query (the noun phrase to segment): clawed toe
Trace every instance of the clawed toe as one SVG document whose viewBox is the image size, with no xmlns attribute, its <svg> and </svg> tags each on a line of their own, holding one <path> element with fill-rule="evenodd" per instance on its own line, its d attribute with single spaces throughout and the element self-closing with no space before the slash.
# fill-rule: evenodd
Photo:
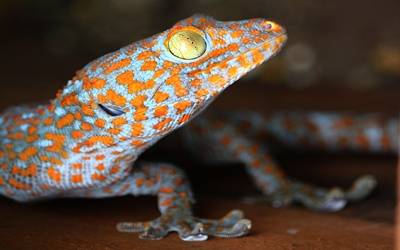
<svg viewBox="0 0 400 250">
<path fill-rule="evenodd" d="M 325 199 L 322 203 L 319 210 L 327 212 L 334 212 L 338 211 L 342 209 L 346 206 L 347 202 L 347 201 L 344 194 L 340 189 L 336 188 L 334 188 L 327 194 Z"/>
<path fill-rule="evenodd" d="M 194 227 L 191 233 L 186 235 L 179 233 L 179 236 L 182 240 L 187 241 L 203 241 L 208 239 L 208 235 L 205 232 L 204 225 L 201 223 L 197 223 Z"/>
<path fill-rule="evenodd" d="M 346 192 L 346 198 L 351 201 L 357 201 L 361 200 L 365 198 L 374 190 L 377 185 L 377 181 L 375 177 L 370 175 L 365 175 L 360 177 L 354 182 L 354 183 L 352 187 Z"/>
<path fill-rule="evenodd" d="M 119 232 L 142 233 L 138 236 L 142 239 L 158 240 L 165 237 L 170 232 L 174 231 L 178 233 L 180 238 L 185 241 L 202 241 L 207 240 L 210 235 L 218 237 L 239 237 L 248 234 L 251 228 L 251 224 L 250 220 L 244 218 L 244 216 L 242 212 L 238 210 L 234 210 L 219 220 L 213 220 L 197 218 L 190 215 L 183 216 L 177 211 L 170 213 L 164 213 L 161 217 L 149 222 L 142 223 L 140 222 L 123 222 L 117 224 L 117 229 Z"/>
</svg>

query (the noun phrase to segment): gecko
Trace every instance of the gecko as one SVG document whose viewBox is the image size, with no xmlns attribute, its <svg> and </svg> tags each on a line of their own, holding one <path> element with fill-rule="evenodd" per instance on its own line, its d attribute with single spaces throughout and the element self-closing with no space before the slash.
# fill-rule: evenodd
<svg viewBox="0 0 400 250">
<path fill-rule="evenodd" d="M 140 155 L 159 140 L 193 120 L 181 133 L 187 145 L 207 160 L 214 156 L 214 160 L 241 160 L 262 191 L 277 206 L 299 202 L 310 208 L 332 211 L 341 209 L 347 201 L 362 199 L 372 190 L 376 183 L 373 177 L 365 176 L 358 180 L 350 190 L 342 191 L 337 188 L 327 190 L 288 180 L 274 163 L 265 148 L 253 142 L 244 131 L 262 131 L 264 121 L 256 115 L 231 116 L 232 121 L 224 120 L 222 116 L 213 121 L 206 118 L 198 120 L 194 118 L 209 106 L 216 97 L 245 74 L 277 54 L 285 44 L 287 37 L 285 29 L 275 22 L 261 18 L 236 21 L 218 21 L 206 15 L 195 15 L 178 22 L 168 30 L 131 44 L 94 60 L 76 72 L 75 76 L 47 104 L 35 106 L 19 106 L 6 109 L 0 114 L 0 194 L 16 201 L 25 202 L 67 197 L 100 198 L 129 195 L 157 195 L 160 217 L 146 222 L 122 222 L 117 224 L 117 231 L 138 233 L 141 239 L 162 239 L 171 232 L 177 232 L 181 240 L 196 241 L 206 240 L 209 236 L 222 237 L 237 237 L 249 234 L 251 223 L 240 210 L 233 210 L 217 221 L 195 217 L 191 209 L 194 200 L 190 185 L 183 171 L 171 163 L 136 161 Z M 293 131 L 296 138 L 292 138 L 279 126 L 281 119 L 284 126 L 288 122 L 285 117 L 278 116 L 277 120 L 268 121 L 280 136 L 290 142 L 299 137 L 297 130 L 307 139 L 308 135 L 297 126 Z M 248 123 L 253 126 L 253 130 L 242 127 Z M 225 149 L 217 158 L 214 153 Z M 207 141 L 216 144 L 209 147 Z M 199 146 L 207 146 L 205 151 Z"/>
<path fill-rule="evenodd" d="M 135 223 L 121 223 L 117 225 L 118 231 L 138 231 L 143 239 L 160 239 L 173 230 L 184 240 L 205 240 L 210 235 L 222 237 L 235 237 L 247 234 L 252 224 L 240 211 L 234 210 L 219 220 L 210 220 L 194 217 L 191 210 L 193 195 L 183 172 L 172 164 L 152 162 L 136 162 L 139 156 L 160 139 L 187 123 L 201 112 L 225 89 L 248 72 L 277 53 L 286 41 L 286 32 L 280 25 L 262 18 L 238 21 L 222 22 L 203 15 L 195 15 L 177 23 L 165 31 L 129 45 L 99 58 L 84 66 L 48 104 L 33 107 L 21 106 L 7 109 L 0 115 L 0 195 L 22 202 L 61 197 L 77 197 L 98 198 L 128 195 L 157 195 L 161 216 L 149 222 Z"/>
</svg>

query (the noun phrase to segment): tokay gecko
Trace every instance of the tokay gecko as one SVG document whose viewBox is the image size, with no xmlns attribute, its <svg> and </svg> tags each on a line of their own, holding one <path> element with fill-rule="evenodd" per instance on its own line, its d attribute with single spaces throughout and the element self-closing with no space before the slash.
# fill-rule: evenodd
<svg viewBox="0 0 400 250">
<path fill-rule="evenodd" d="M 177 232 L 182 240 L 206 240 L 210 235 L 218 237 L 237 237 L 247 234 L 251 228 L 251 222 L 238 210 L 234 210 L 219 220 L 212 220 L 195 217 L 190 209 L 194 200 L 188 181 L 181 169 L 167 163 L 145 162 L 136 161 L 139 155 L 169 133 L 183 126 L 199 114 L 220 94 L 229 86 L 244 75 L 279 52 L 287 39 L 285 29 L 273 22 L 263 19 L 222 22 L 206 16 L 194 15 L 175 24 L 172 28 L 98 58 L 79 70 L 63 89 L 47 104 L 33 107 L 21 106 L 7 109 L 0 115 L 0 195 L 23 202 L 62 197 L 78 197 L 97 198 L 130 195 L 157 195 L 161 217 L 147 222 L 123 222 L 116 225 L 120 232 L 138 232 L 143 239 L 161 239 L 171 232 Z M 207 161 L 240 161 L 268 200 L 276 207 L 296 202 L 316 210 L 335 211 L 343 208 L 348 201 L 360 200 L 369 194 L 376 184 L 375 178 L 368 176 L 360 177 L 349 190 L 316 188 L 287 178 L 272 160 L 265 145 L 259 143 L 253 139 L 258 132 L 268 132 L 287 145 L 323 145 L 328 149 L 348 148 L 381 151 L 392 151 L 396 150 L 397 122 L 393 120 L 367 115 L 354 118 L 338 114 L 306 113 L 279 113 L 266 117 L 253 113 L 233 113 L 208 117 L 200 117 L 182 129 L 181 134 L 190 149 Z"/>
</svg>

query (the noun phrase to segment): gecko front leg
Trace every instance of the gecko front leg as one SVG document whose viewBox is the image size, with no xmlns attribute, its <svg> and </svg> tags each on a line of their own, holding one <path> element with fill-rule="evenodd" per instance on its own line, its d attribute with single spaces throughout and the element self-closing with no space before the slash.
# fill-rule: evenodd
<svg viewBox="0 0 400 250">
<path fill-rule="evenodd" d="M 199 241 L 206 240 L 209 235 L 220 237 L 238 237 L 247 234 L 251 227 L 251 222 L 243 217 L 243 213 L 235 209 L 219 220 L 211 220 L 194 217 L 191 210 L 192 204 L 194 201 L 191 189 L 183 172 L 177 168 L 169 164 L 161 163 L 143 163 L 135 167 L 127 177 L 113 184 L 100 189 L 95 189 L 84 192 L 75 192 L 70 195 L 74 196 L 87 197 L 91 198 L 108 197 L 127 195 L 158 195 L 158 206 L 161 213 L 161 216 L 153 220 L 145 222 L 122 222 L 117 225 L 117 230 L 121 232 L 127 232 L 140 233 L 140 238 L 154 240 L 163 238 L 170 232 L 177 232 L 182 240 L 191 241 Z"/>
</svg>

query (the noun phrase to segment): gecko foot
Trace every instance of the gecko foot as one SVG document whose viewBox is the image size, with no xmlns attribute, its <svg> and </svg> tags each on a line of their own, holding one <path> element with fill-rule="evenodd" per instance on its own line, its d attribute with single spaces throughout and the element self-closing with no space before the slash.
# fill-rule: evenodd
<svg viewBox="0 0 400 250">
<path fill-rule="evenodd" d="M 359 201 L 365 198 L 374 190 L 377 185 L 377 181 L 375 177 L 371 175 L 366 175 L 359 177 L 353 184 L 351 188 L 346 192 L 346 198 L 350 201 L 354 202 L 355 201 Z"/>
<path fill-rule="evenodd" d="M 247 197 L 242 201 L 249 203 L 265 202 L 272 205 L 274 207 L 284 207 L 293 203 L 299 203 L 310 209 L 325 212 L 335 212 L 341 210 L 350 202 L 356 202 L 366 198 L 375 188 L 377 184 L 376 178 L 370 175 L 360 176 L 353 184 L 352 187 L 346 190 L 336 187 L 328 189 L 312 186 L 301 182 L 295 181 L 290 182 L 291 189 L 287 193 L 287 190 L 282 191 L 280 190 L 267 195 L 251 197 Z"/>
<path fill-rule="evenodd" d="M 169 209 L 157 219 L 146 222 L 122 222 L 117 224 L 117 230 L 121 232 L 142 233 L 138 236 L 142 239 L 158 240 L 164 238 L 170 232 L 177 232 L 182 240 L 187 241 L 202 241 L 207 240 L 209 235 L 220 237 L 239 237 L 247 234 L 251 228 L 251 222 L 247 219 L 245 219 L 242 212 L 238 210 L 234 210 L 229 213 L 219 220 L 213 220 L 197 218 L 192 216 L 185 211 L 178 209 Z"/>
</svg>

